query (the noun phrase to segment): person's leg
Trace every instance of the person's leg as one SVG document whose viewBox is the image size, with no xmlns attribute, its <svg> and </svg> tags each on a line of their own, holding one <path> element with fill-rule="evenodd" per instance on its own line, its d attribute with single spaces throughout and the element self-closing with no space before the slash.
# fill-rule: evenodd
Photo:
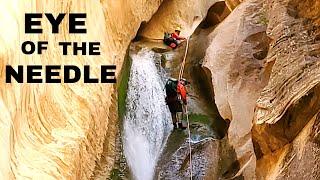
<svg viewBox="0 0 320 180">
<path fill-rule="evenodd" d="M 171 43 L 170 46 L 173 50 L 174 49 L 178 46 L 174 43 Z"/>
<path fill-rule="evenodd" d="M 174 49 L 178 47 L 179 44 L 177 40 L 174 40 L 173 43 L 175 45 Z"/>
<path fill-rule="evenodd" d="M 180 123 L 181 123 L 182 115 L 182 113 L 181 112 L 177 112 L 177 122 Z"/>
<path fill-rule="evenodd" d="M 186 110 L 184 105 L 182 105 L 182 110 L 180 114 L 181 114 L 180 119 L 178 124 L 179 128 L 184 129 L 186 129 L 185 125 L 184 127 L 182 121 L 185 115 L 185 110 Z"/>
<path fill-rule="evenodd" d="M 177 117 L 175 103 L 170 101 L 170 99 L 167 99 L 167 103 L 171 114 L 172 120 L 172 122 L 175 130 L 177 127 Z"/>
<path fill-rule="evenodd" d="M 178 104 L 178 109 L 177 107 L 178 111 L 178 114 L 177 112 L 178 116 L 178 120 L 177 118 L 178 123 L 178 127 L 182 129 L 185 129 L 182 124 L 183 114 L 184 116 L 183 110 L 183 106 L 179 101 Z"/>
<path fill-rule="evenodd" d="M 175 130 L 177 127 L 177 114 L 173 112 L 171 112 L 172 122 Z"/>
<path fill-rule="evenodd" d="M 185 117 L 186 113 L 186 107 L 183 103 L 182 108 L 182 118 Z"/>
</svg>

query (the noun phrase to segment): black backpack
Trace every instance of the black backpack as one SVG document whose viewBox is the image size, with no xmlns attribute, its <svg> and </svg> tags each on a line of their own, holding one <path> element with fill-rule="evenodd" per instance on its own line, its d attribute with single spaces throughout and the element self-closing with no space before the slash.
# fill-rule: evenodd
<svg viewBox="0 0 320 180">
<path fill-rule="evenodd" d="M 170 33 L 166 32 L 165 31 L 163 40 L 164 44 L 169 45 L 170 45 L 172 41 L 171 38 L 172 40 Z"/>
<path fill-rule="evenodd" d="M 166 95 L 170 97 L 178 95 L 177 94 L 177 88 L 178 80 L 173 78 L 169 78 L 165 85 Z"/>
<path fill-rule="evenodd" d="M 164 32 L 164 39 L 163 37 L 164 40 L 167 39 L 171 37 L 171 34 L 167 32 Z"/>
</svg>

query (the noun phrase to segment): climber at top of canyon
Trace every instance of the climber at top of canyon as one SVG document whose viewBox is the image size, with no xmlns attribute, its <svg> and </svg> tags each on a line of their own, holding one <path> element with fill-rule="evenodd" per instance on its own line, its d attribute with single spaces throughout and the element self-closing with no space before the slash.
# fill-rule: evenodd
<svg viewBox="0 0 320 180">
<path fill-rule="evenodd" d="M 185 40 L 186 40 L 186 38 L 181 36 L 180 37 L 181 28 L 179 27 L 178 26 L 175 30 L 175 32 L 170 34 L 170 33 L 165 32 L 164 35 L 164 37 L 163 42 L 167 45 L 173 49 L 176 49 L 181 42 Z"/>
</svg>

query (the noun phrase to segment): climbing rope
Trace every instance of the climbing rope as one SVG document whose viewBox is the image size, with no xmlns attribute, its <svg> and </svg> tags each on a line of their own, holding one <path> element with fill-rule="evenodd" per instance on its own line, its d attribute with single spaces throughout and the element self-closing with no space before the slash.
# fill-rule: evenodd
<svg viewBox="0 0 320 180">
<path fill-rule="evenodd" d="M 192 180 L 193 175 L 192 174 L 192 156 L 191 139 L 190 125 L 189 121 L 187 105 L 185 105 L 185 111 L 187 122 L 187 127 L 189 139 L 188 146 L 189 144 L 189 151 L 190 155 L 189 157 L 190 159 L 189 158 L 190 164 L 190 179 Z M 187 55 L 189 46 L 189 36 L 186 40 L 186 47 L 184 56 L 183 60 L 181 64 L 179 75 L 179 80 L 182 79 L 184 72 L 184 71 L 186 60 Z"/>
<path fill-rule="evenodd" d="M 179 80 L 182 78 L 184 71 L 185 64 L 188 51 L 189 45 L 189 36 L 186 40 L 186 47 L 184 56 L 180 69 L 179 76 Z"/>
</svg>

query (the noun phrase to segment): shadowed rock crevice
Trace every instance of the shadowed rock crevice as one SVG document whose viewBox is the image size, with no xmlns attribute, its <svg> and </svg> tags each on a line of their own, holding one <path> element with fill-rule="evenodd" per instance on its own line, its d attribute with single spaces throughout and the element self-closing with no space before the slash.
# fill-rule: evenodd
<svg viewBox="0 0 320 180">
<path fill-rule="evenodd" d="M 200 28 L 204 29 L 212 27 L 218 24 L 224 20 L 231 12 L 226 5 L 227 4 L 224 1 L 218 2 L 209 8 L 206 18 L 203 20 L 199 26 Z"/>
<path fill-rule="evenodd" d="M 253 57 L 259 60 L 262 60 L 266 58 L 268 54 L 269 48 L 269 44 L 270 46 L 271 41 L 270 37 L 268 37 L 265 31 L 263 31 L 251 35 L 247 37 L 244 41 L 252 44 L 253 53 Z"/>
<path fill-rule="evenodd" d="M 229 121 L 225 120 L 221 117 L 215 104 L 214 97 L 214 92 L 212 84 L 211 73 L 206 67 L 202 67 L 200 64 L 192 67 L 190 73 L 191 71 L 192 77 L 192 82 L 195 84 L 192 86 L 196 87 L 198 92 L 201 93 L 202 98 L 205 103 L 213 114 L 215 114 L 213 119 L 212 120 L 212 128 L 218 133 L 219 137 L 219 138 L 223 138 L 226 134 L 229 126 Z"/>
<path fill-rule="evenodd" d="M 139 41 L 143 39 L 144 38 L 140 35 L 145 27 L 146 27 L 147 23 L 148 22 L 145 21 L 141 22 L 140 26 L 134 39 L 133 38 L 133 42 Z"/>
</svg>

